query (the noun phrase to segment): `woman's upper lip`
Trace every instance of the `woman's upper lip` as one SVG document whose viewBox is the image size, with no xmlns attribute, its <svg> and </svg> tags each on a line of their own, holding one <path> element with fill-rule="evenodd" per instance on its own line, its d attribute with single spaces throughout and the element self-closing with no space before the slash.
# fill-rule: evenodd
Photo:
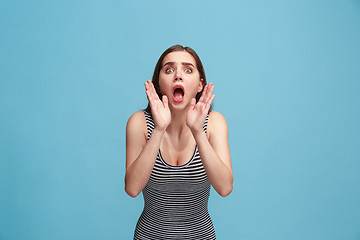
<svg viewBox="0 0 360 240">
<path fill-rule="evenodd" d="M 173 87 L 173 92 L 176 90 L 174 89 L 181 88 L 184 93 L 184 88 L 181 84 L 177 84 Z"/>
</svg>

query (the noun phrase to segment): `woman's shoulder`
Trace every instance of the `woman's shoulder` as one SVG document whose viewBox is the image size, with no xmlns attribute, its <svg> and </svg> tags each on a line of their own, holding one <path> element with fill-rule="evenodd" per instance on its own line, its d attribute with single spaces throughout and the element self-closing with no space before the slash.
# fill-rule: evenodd
<svg viewBox="0 0 360 240">
<path fill-rule="evenodd" d="M 228 131 L 227 130 L 227 123 L 225 117 L 220 113 L 216 111 L 210 111 L 208 119 L 208 130 L 209 134 L 216 132 Z"/>
<path fill-rule="evenodd" d="M 143 111 L 138 111 L 134 113 L 129 117 L 127 124 L 127 128 L 130 129 L 143 129 L 145 127 L 146 130 L 146 125 L 145 112 Z"/>
<path fill-rule="evenodd" d="M 209 116 L 209 121 L 216 122 L 225 122 L 226 124 L 226 120 L 224 116 L 220 113 L 216 111 L 210 111 Z"/>
<path fill-rule="evenodd" d="M 142 111 L 137 111 L 132 114 L 129 119 L 130 120 L 134 121 L 133 120 L 141 119 L 145 117 L 145 111 L 141 110 Z"/>
</svg>

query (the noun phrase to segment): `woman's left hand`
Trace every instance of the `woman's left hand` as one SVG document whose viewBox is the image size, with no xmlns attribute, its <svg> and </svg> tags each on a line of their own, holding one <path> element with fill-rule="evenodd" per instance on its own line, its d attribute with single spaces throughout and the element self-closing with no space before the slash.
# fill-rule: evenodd
<svg viewBox="0 0 360 240">
<path fill-rule="evenodd" d="M 210 106 L 215 96 L 213 93 L 212 95 L 212 93 L 214 89 L 214 85 L 211 83 L 207 84 L 204 89 L 201 97 L 197 103 L 195 98 L 192 99 L 190 103 L 190 107 L 188 112 L 187 115 L 186 123 L 187 125 L 193 133 L 198 133 L 199 131 L 203 131 L 203 125 L 204 123 L 210 108 Z"/>
</svg>

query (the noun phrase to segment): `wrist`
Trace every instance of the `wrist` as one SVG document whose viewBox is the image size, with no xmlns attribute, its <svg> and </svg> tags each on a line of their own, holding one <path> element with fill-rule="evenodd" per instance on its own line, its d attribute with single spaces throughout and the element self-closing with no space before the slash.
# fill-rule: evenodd
<svg viewBox="0 0 360 240">
<path fill-rule="evenodd" d="M 165 133 L 166 127 L 165 128 L 155 127 L 152 132 L 154 133 L 154 132 L 158 133 L 163 134 Z"/>
<path fill-rule="evenodd" d="M 203 136 L 203 135 L 207 135 L 206 134 L 202 128 L 198 129 L 190 129 L 195 139 L 196 139 Z"/>
</svg>

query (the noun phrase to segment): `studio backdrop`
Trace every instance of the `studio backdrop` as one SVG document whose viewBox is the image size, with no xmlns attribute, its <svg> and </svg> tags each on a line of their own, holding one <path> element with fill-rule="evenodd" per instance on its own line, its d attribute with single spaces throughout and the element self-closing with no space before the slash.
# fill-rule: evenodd
<svg viewBox="0 0 360 240">
<path fill-rule="evenodd" d="M 132 239 L 136 223 L 143 208 L 143 197 L 131 198 L 124 192 L 125 160 L 125 127 L 130 114 L 145 108 L 147 104 L 144 82 L 152 77 L 156 62 L 164 50 L 175 44 L 192 47 L 199 55 L 203 63 L 208 82 L 214 82 L 214 110 L 223 114 L 227 120 L 234 177 L 234 190 L 224 199 L 211 189 L 209 209 L 218 239 L 269 240 L 360 240 L 360 127 L 360 4 L 359 0 L 251 1 L 113 1 L 16 1 L 4 0 L 0 9 L 0 142 L 0 240 L 109 240 Z"/>
</svg>

